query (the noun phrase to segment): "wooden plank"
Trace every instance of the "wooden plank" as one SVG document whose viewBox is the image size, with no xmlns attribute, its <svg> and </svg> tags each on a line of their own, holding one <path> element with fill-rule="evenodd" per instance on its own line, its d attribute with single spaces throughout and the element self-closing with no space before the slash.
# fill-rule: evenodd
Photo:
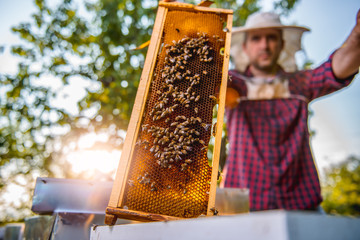
<svg viewBox="0 0 360 240">
<path fill-rule="evenodd" d="M 167 11 L 167 9 L 163 7 L 158 7 L 157 16 L 154 25 L 153 32 L 151 38 L 140 81 L 136 97 L 131 116 L 125 140 L 123 149 L 117 171 L 108 206 L 113 208 L 120 207 L 122 202 L 125 184 L 130 165 L 136 139 L 139 130 L 142 117 L 146 103 L 147 96 L 151 81 L 151 77 L 154 70 L 157 55 L 160 45 L 164 21 Z"/>
<path fill-rule="evenodd" d="M 108 207 L 106 210 L 106 212 L 116 216 L 119 218 L 132 220 L 145 222 L 160 221 L 180 220 L 184 218 L 180 218 L 164 215 L 151 213 L 147 213 L 139 211 L 129 210 L 116 208 Z"/>
<path fill-rule="evenodd" d="M 230 53 L 229 55 L 230 50 L 231 36 L 232 22 L 233 16 L 228 14 L 227 19 L 227 27 L 229 30 L 226 34 L 226 40 L 224 48 L 224 57 L 222 73 L 222 79 L 220 88 L 219 99 L 219 103 L 217 117 L 217 121 L 215 141 L 213 154 L 211 182 L 210 189 L 208 207 L 207 211 L 207 215 L 213 215 L 215 208 L 215 201 L 217 182 L 218 170 L 220 153 L 221 147 L 222 131 L 224 115 L 225 101 L 226 92 L 228 76 L 228 72 Z"/>
<path fill-rule="evenodd" d="M 212 8 L 201 6 L 197 6 L 192 4 L 177 2 L 164 2 L 160 1 L 159 4 L 159 6 L 163 6 L 169 9 L 170 10 L 180 10 L 206 12 L 212 13 L 227 14 L 233 14 L 233 10 L 217 8 Z"/>
</svg>

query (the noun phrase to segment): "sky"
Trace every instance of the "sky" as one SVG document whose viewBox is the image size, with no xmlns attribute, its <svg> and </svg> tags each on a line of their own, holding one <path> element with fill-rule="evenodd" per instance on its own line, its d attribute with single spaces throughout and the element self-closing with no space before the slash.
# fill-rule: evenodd
<svg viewBox="0 0 360 240">
<path fill-rule="evenodd" d="M 357 106 L 360 101 L 360 77 L 358 76 L 349 87 L 338 92 L 314 101 L 310 104 L 310 108 L 314 113 L 309 122 L 310 129 L 316 132 L 315 136 L 311 138 L 311 143 L 316 163 L 321 174 L 324 168 L 345 159 L 348 155 L 355 155 L 360 156 L 360 107 Z M 295 24 L 311 28 L 311 33 L 305 33 L 303 37 L 303 47 L 309 59 L 314 62 L 314 66 L 317 66 L 327 59 L 330 54 L 343 43 L 355 24 L 355 18 L 360 5 L 359 0 L 300 0 L 292 13 L 288 17 L 282 19 L 285 24 Z M 21 22 L 29 21 L 31 13 L 35 11 L 32 0 L 0 0 L 0 45 L 5 47 L 3 53 L 0 53 L 0 74 L 7 73 L 15 73 L 16 67 L 17 59 L 10 54 L 10 45 L 19 43 L 19 38 L 10 31 L 11 26 L 15 26 Z M 69 94 L 77 95 L 80 85 L 75 82 L 69 90 Z M 269 0 L 264 0 L 261 2 L 264 10 L 268 10 L 273 1 Z M 76 103 L 67 101 L 69 108 Z"/>
<path fill-rule="evenodd" d="M 360 156 L 360 108 L 358 105 L 360 102 L 360 78 L 358 75 L 350 86 L 333 94 L 317 99 L 310 104 L 310 109 L 314 112 L 314 116 L 309 120 L 309 127 L 316 132 L 315 136 L 311 139 L 312 150 L 319 170 L 322 174 L 323 168 L 343 160 L 350 155 L 355 155 Z M 305 26 L 310 27 L 311 32 L 304 35 L 303 42 L 303 46 L 309 59 L 313 61 L 315 66 L 317 66 L 327 59 L 332 52 L 342 45 L 354 26 L 357 12 L 360 8 L 360 2 L 356 0 L 302 0 L 288 19 L 288 23 L 295 23 Z"/>
</svg>

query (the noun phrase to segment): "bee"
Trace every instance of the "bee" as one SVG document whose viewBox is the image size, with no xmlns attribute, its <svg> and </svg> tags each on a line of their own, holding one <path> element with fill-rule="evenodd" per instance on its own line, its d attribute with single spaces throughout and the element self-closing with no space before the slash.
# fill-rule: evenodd
<svg viewBox="0 0 360 240">
<path fill-rule="evenodd" d="M 161 116 L 159 117 L 161 118 L 165 117 L 169 112 L 170 111 L 165 110 L 167 111 L 162 112 Z"/>
<path fill-rule="evenodd" d="M 199 95 L 195 98 L 195 102 L 198 102 L 200 99 L 200 95 Z"/>
<path fill-rule="evenodd" d="M 218 210 L 214 207 L 210 209 L 211 213 L 212 211 L 214 215 L 218 215 Z"/>
<path fill-rule="evenodd" d="M 206 130 L 204 131 L 208 131 L 211 126 L 211 124 L 207 124 L 203 123 L 200 125 Z"/>
<path fill-rule="evenodd" d="M 181 171 L 182 171 L 186 170 L 187 166 L 187 163 L 183 163 L 182 165 L 181 163 Z"/>
<path fill-rule="evenodd" d="M 168 77 L 168 74 L 164 72 L 162 74 L 162 78 L 165 79 Z"/>
<path fill-rule="evenodd" d="M 187 159 L 186 158 L 185 163 L 189 164 L 193 162 L 192 161 L 191 159 Z"/>
<path fill-rule="evenodd" d="M 166 136 L 164 136 L 162 140 L 163 143 L 169 142 L 171 140 Z"/>
<path fill-rule="evenodd" d="M 192 149 L 192 147 L 188 146 L 183 146 L 183 150 L 184 149 L 188 151 L 191 151 Z"/>
<path fill-rule="evenodd" d="M 178 122 L 173 122 L 169 125 L 172 127 L 175 126 L 179 124 Z"/>
<path fill-rule="evenodd" d="M 209 74 L 208 73 L 208 72 L 204 70 L 203 73 L 205 75 Z"/>
<path fill-rule="evenodd" d="M 205 142 L 203 140 L 199 140 L 199 143 L 203 145 L 205 145 Z"/>
<path fill-rule="evenodd" d="M 145 178 L 144 183 L 146 184 L 150 184 L 150 178 Z"/>
<path fill-rule="evenodd" d="M 186 117 L 184 116 L 178 116 L 174 119 L 177 121 L 179 121 L 181 119 L 185 118 L 186 120 Z"/>
<path fill-rule="evenodd" d="M 180 72 L 177 72 L 176 74 L 176 78 L 179 80 L 183 79 L 182 78 L 182 77 Z"/>
<path fill-rule="evenodd" d="M 209 98 L 215 101 L 217 101 L 217 99 L 214 95 L 210 95 Z"/>
<path fill-rule="evenodd" d="M 183 192 L 185 195 L 187 192 L 187 190 L 185 188 Z"/>
<path fill-rule="evenodd" d="M 216 128 L 217 122 L 215 122 L 213 128 L 213 133 L 212 133 L 214 137 L 216 134 Z"/>
<path fill-rule="evenodd" d="M 135 185 L 134 184 L 133 180 L 128 180 L 129 187 L 130 185 L 131 187 Z"/>
<path fill-rule="evenodd" d="M 154 113 L 155 109 L 153 108 L 151 112 L 150 111 L 149 116 L 152 116 Z"/>
</svg>

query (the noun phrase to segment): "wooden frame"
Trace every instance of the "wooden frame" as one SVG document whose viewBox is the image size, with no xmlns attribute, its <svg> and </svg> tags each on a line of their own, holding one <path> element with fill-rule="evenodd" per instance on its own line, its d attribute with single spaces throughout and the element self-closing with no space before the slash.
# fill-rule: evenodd
<svg viewBox="0 0 360 240">
<path fill-rule="evenodd" d="M 214 214 L 215 206 L 215 201 L 217 182 L 218 170 L 220 154 L 221 149 L 222 131 L 224 115 L 225 103 L 226 91 L 227 87 L 228 71 L 230 56 L 229 51 L 230 53 L 230 47 L 231 31 L 229 30 L 226 34 L 227 41 L 225 42 L 224 55 L 225 53 L 222 74 L 222 80 L 220 88 L 219 97 L 219 103 L 217 117 L 217 121 L 215 141 L 214 145 L 212 173 L 211 180 L 210 192 L 208 205 L 207 214 L 208 215 Z M 228 15 L 227 24 L 227 29 L 232 29 L 232 19 L 233 21 L 232 15 Z"/>
<path fill-rule="evenodd" d="M 105 223 L 109 225 L 115 225 L 117 217 L 122 217 L 134 220 L 145 221 L 155 221 L 174 220 L 180 218 L 124 209 L 120 209 L 124 196 L 124 191 L 131 160 L 133 155 L 134 148 L 144 111 L 153 73 L 157 59 L 156 57 L 160 47 L 161 41 L 161 36 L 168 9 L 179 9 L 193 11 L 202 11 L 228 14 L 227 23 L 227 27 L 229 30 L 226 34 L 226 40 L 224 50 L 224 54 L 222 81 L 220 89 L 217 125 L 216 130 L 215 143 L 213 155 L 213 162 L 207 215 L 211 215 L 214 213 L 216 189 L 220 151 L 225 100 L 225 96 L 227 81 L 231 33 L 232 21 L 232 10 L 211 8 L 182 3 L 176 3 L 159 2 L 159 5 L 155 22 L 140 81 L 132 113 L 130 120 L 120 161 L 117 170 L 116 175 L 109 202 L 106 212 Z"/>
</svg>

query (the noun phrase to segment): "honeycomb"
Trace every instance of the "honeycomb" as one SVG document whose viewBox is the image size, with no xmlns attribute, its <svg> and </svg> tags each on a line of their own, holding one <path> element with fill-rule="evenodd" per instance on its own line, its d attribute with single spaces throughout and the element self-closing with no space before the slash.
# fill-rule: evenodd
<svg viewBox="0 0 360 240">
<path fill-rule="evenodd" d="M 169 9 L 165 20 L 161 42 L 143 115 L 128 173 L 121 207 L 126 209 L 186 218 L 196 217 L 202 214 L 206 215 L 209 197 L 211 175 L 212 169 L 208 162 L 207 149 L 212 133 L 213 108 L 217 103 L 216 94 L 221 83 L 222 75 L 224 43 L 225 37 L 224 26 L 228 15 L 211 12 L 200 12 Z"/>
</svg>

